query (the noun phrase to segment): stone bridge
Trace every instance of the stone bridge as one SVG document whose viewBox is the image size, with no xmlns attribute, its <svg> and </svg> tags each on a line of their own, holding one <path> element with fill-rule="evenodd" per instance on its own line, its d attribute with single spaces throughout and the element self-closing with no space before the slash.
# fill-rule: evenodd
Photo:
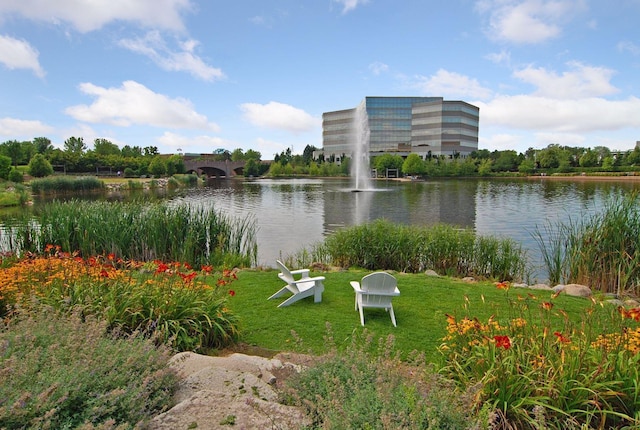
<svg viewBox="0 0 640 430">
<path fill-rule="evenodd" d="M 185 169 L 187 173 L 191 172 L 195 172 L 199 174 L 204 174 L 208 177 L 225 177 L 230 178 L 237 175 L 242 175 L 245 164 L 245 161 L 216 161 L 205 159 L 192 159 L 184 161 Z"/>
</svg>

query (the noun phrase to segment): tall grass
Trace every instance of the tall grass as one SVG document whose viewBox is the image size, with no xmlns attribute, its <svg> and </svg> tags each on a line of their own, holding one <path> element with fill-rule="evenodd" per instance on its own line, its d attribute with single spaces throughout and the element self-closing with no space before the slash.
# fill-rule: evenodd
<svg viewBox="0 0 640 430">
<path fill-rule="evenodd" d="M 168 348 L 159 348 L 148 339 L 137 336 L 116 339 L 108 333 L 105 323 L 90 317 L 77 314 L 61 315 L 49 309 L 43 309 L 37 312 L 21 313 L 6 326 L 0 327 L 0 343 L 2 350 L 0 357 L 0 373 L 2 380 L 0 387 L 0 429 L 67 429 L 84 428 L 121 429 L 138 428 L 154 416 L 170 407 L 178 376 L 166 366 L 170 356 Z"/>
<path fill-rule="evenodd" d="M 640 196 L 632 194 L 623 197 L 617 196 L 607 202 L 603 211 L 579 221 L 571 220 L 554 224 L 549 224 L 534 231 L 534 237 L 538 243 L 551 282 L 578 283 L 587 285 L 604 293 L 614 293 L 620 295 L 627 293 L 638 294 L 640 290 Z"/>
<path fill-rule="evenodd" d="M 195 267 L 206 265 L 249 266 L 255 264 L 257 257 L 256 228 L 254 220 L 249 218 L 239 219 L 233 218 L 209 208 L 161 203 L 123 202 L 90 202 L 73 200 L 68 202 L 53 202 L 42 207 L 35 215 L 34 219 L 24 218 L 15 226 L 9 228 L 11 252 L 42 252 L 48 243 L 58 245 L 66 252 L 79 252 L 82 256 L 112 254 L 126 260 L 148 261 L 153 260 L 186 262 Z"/>
<path fill-rule="evenodd" d="M 459 277 L 473 276 L 484 278 L 506 280 L 522 280 L 526 274 L 526 256 L 522 246 L 510 239 L 503 239 L 491 236 L 478 236 L 470 229 L 461 229 L 447 225 L 439 225 L 432 227 L 411 226 L 394 224 L 385 220 L 377 220 L 373 222 L 340 230 L 325 240 L 323 246 L 316 246 L 311 253 L 330 261 L 320 261 L 330 263 L 343 267 L 359 267 L 370 270 L 392 270 L 414 273 L 430 269 L 444 275 Z"/>
<path fill-rule="evenodd" d="M 103 189 L 105 186 L 104 182 L 94 177 L 51 176 L 44 178 L 31 180 L 29 184 L 34 193 L 58 192 L 77 191 L 86 191 Z"/>
</svg>

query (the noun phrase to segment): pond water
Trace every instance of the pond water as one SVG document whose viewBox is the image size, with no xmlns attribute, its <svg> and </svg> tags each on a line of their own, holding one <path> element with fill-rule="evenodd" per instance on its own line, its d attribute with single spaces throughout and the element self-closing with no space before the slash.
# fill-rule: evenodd
<svg viewBox="0 0 640 430">
<path fill-rule="evenodd" d="M 391 181 L 375 181 L 375 191 L 352 192 L 350 180 L 324 179 L 261 179 L 257 180 L 211 180 L 206 187 L 190 190 L 174 200 L 202 204 L 212 204 L 215 208 L 231 215 L 255 217 L 258 227 L 258 265 L 274 266 L 275 259 L 289 255 L 320 241 L 337 229 L 383 218 L 399 223 L 428 226 L 438 223 L 446 223 L 474 229 L 478 233 L 512 238 L 521 243 L 528 252 L 536 279 L 543 281 L 544 275 L 539 268 L 540 260 L 538 246 L 532 234 L 538 227 L 581 218 L 601 210 L 607 199 L 614 194 L 631 192 L 640 188 L 640 183 L 625 181 L 568 181 L 543 179 L 477 180 L 447 179 L 409 182 Z"/>
<path fill-rule="evenodd" d="M 640 181 L 576 181 L 549 179 L 511 179 L 469 180 L 453 179 L 418 181 L 374 181 L 374 190 L 354 192 L 349 179 L 282 179 L 230 180 L 210 180 L 206 186 L 182 190 L 174 194 L 163 191 L 145 197 L 163 199 L 200 205 L 211 205 L 216 209 L 235 217 L 251 217 L 257 223 L 258 265 L 274 267 L 276 259 L 291 255 L 318 242 L 338 229 L 384 218 L 397 223 L 426 226 L 443 223 L 474 229 L 477 233 L 512 238 L 522 244 L 528 253 L 535 280 L 546 281 L 541 265 L 540 251 L 532 233 L 548 224 L 580 219 L 601 210 L 607 199 L 616 194 L 627 193 L 640 189 Z M 109 199 L 130 199 L 129 195 L 110 194 Z M 36 198 L 36 205 L 44 202 Z"/>
</svg>

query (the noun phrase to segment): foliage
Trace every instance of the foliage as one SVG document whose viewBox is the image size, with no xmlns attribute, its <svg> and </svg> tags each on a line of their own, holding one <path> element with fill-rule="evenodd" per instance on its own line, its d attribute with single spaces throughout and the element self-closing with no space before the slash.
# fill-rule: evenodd
<svg viewBox="0 0 640 430">
<path fill-rule="evenodd" d="M 461 317 L 447 314 L 448 332 L 440 349 L 442 353 L 442 374 L 456 381 L 463 390 L 476 385 L 481 389 L 476 397 L 475 410 L 491 410 L 500 428 L 537 429 L 567 429 L 636 428 L 640 423 L 640 387 L 638 383 L 640 359 L 640 308 L 616 311 L 613 306 L 604 307 L 594 304 L 587 308 L 578 324 L 569 319 L 568 312 L 555 304 L 553 300 L 539 299 L 533 294 L 511 301 L 509 320 L 503 321 L 497 312 L 487 319 L 478 318 L 467 312 Z M 509 293 L 509 284 L 497 283 L 498 287 Z"/>
<path fill-rule="evenodd" d="M 37 154 L 29 161 L 28 173 L 32 176 L 38 178 L 44 177 L 53 174 L 53 167 L 45 157 L 41 154 Z"/>
<path fill-rule="evenodd" d="M 328 333 L 329 353 L 322 357 L 320 361 L 288 381 L 288 388 L 284 395 L 284 401 L 304 407 L 311 418 L 313 428 L 368 429 L 461 429 L 475 427 L 470 413 L 469 396 L 460 396 L 447 381 L 435 374 L 424 362 L 421 356 L 417 355 L 408 362 L 402 361 L 394 351 L 394 339 L 391 335 L 375 344 L 372 337 L 366 330 L 360 334 L 354 334 L 348 347 L 343 353 L 337 353 L 333 342 L 331 328 L 328 323 Z"/>
<path fill-rule="evenodd" d="M 64 315 L 47 308 L 30 312 L 21 312 L 0 330 L 0 372 L 2 379 L 0 386 L 0 427 L 9 429 L 86 428 L 134 428 L 169 407 L 177 378 L 167 366 L 169 350 L 155 347 L 152 342 L 139 336 L 116 338 L 107 333 L 105 324 L 93 318 L 75 313 Z"/>
<path fill-rule="evenodd" d="M 17 305 L 23 308 L 29 308 L 35 299 L 37 304 L 45 304 L 60 312 L 73 308 L 81 309 L 84 315 L 93 315 L 106 321 L 110 329 L 117 329 L 129 334 L 139 332 L 155 338 L 179 351 L 194 350 L 198 351 L 224 346 L 235 341 L 238 335 L 237 319 L 227 308 L 226 301 L 230 293 L 229 286 L 236 278 L 235 272 L 224 270 L 216 274 L 211 266 L 203 266 L 199 271 L 184 263 L 163 263 L 159 261 L 148 263 L 121 260 L 112 255 L 90 257 L 85 259 L 59 251 L 59 247 L 49 246 L 44 256 L 29 255 L 3 268 L 1 272 L 0 294 L 6 311 Z"/>
<path fill-rule="evenodd" d="M 54 202 L 44 205 L 34 214 L 35 221 L 26 215 L 8 230 L 9 250 L 16 252 L 42 252 L 47 244 L 59 244 L 65 252 L 79 251 L 82 256 L 114 254 L 119 258 L 143 261 L 157 260 L 186 262 L 195 267 L 206 265 L 250 266 L 255 262 L 257 254 L 254 219 L 236 219 L 208 207 L 171 204 L 167 203 L 115 202 L 98 201 L 92 202 L 71 200 L 67 202 Z"/>
<path fill-rule="evenodd" d="M 45 178 L 32 180 L 29 184 L 34 193 L 81 191 L 87 191 L 103 189 L 105 186 L 104 182 L 95 177 L 90 176 L 86 177 L 56 176 Z"/>
<path fill-rule="evenodd" d="M 160 155 L 156 155 L 149 164 L 149 172 L 155 177 L 161 177 L 167 173 L 167 165 L 165 160 Z"/>
<path fill-rule="evenodd" d="M 640 197 L 636 194 L 629 194 L 622 197 L 615 197 L 607 202 L 602 212 L 582 219 L 579 223 L 573 220 L 537 228 L 534 234 L 540 248 L 546 268 L 552 282 L 578 283 L 597 287 L 601 292 L 622 295 L 626 293 L 640 294 Z"/>
<path fill-rule="evenodd" d="M 19 170 L 15 168 L 12 168 L 9 173 L 8 179 L 12 182 L 17 183 L 21 183 L 24 181 L 24 177 L 23 173 Z"/>
<path fill-rule="evenodd" d="M 425 169 L 423 161 L 418 154 L 412 153 L 407 156 L 403 163 L 402 168 L 402 172 L 406 175 L 420 175 L 424 173 Z"/>
<path fill-rule="evenodd" d="M 327 262 L 344 267 L 354 266 L 372 270 L 386 269 L 407 272 L 417 272 L 432 269 L 439 273 L 460 277 L 471 276 L 499 279 L 523 279 L 525 275 L 525 254 L 520 245 L 509 239 L 500 239 L 489 236 L 478 236 L 470 229 L 460 229 L 447 225 L 438 225 L 431 227 L 397 225 L 385 220 L 376 220 L 374 222 L 342 229 L 325 239 L 324 252 L 331 260 Z"/>
<path fill-rule="evenodd" d="M 0 178 L 4 179 L 8 179 L 11 170 L 12 162 L 11 158 L 3 155 L 0 155 Z"/>
</svg>

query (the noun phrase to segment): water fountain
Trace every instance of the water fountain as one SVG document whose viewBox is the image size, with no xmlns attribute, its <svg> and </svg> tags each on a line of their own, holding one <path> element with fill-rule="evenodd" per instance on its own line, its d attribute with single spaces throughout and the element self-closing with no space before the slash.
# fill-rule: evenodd
<svg viewBox="0 0 640 430">
<path fill-rule="evenodd" d="M 351 175 L 354 187 L 352 191 L 356 192 L 369 190 L 373 189 L 371 182 L 369 154 L 369 140 L 370 132 L 368 122 L 368 118 L 365 104 L 361 103 L 355 110 L 352 126 L 352 134 L 354 138 L 352 157 Z"/>
</svg>

